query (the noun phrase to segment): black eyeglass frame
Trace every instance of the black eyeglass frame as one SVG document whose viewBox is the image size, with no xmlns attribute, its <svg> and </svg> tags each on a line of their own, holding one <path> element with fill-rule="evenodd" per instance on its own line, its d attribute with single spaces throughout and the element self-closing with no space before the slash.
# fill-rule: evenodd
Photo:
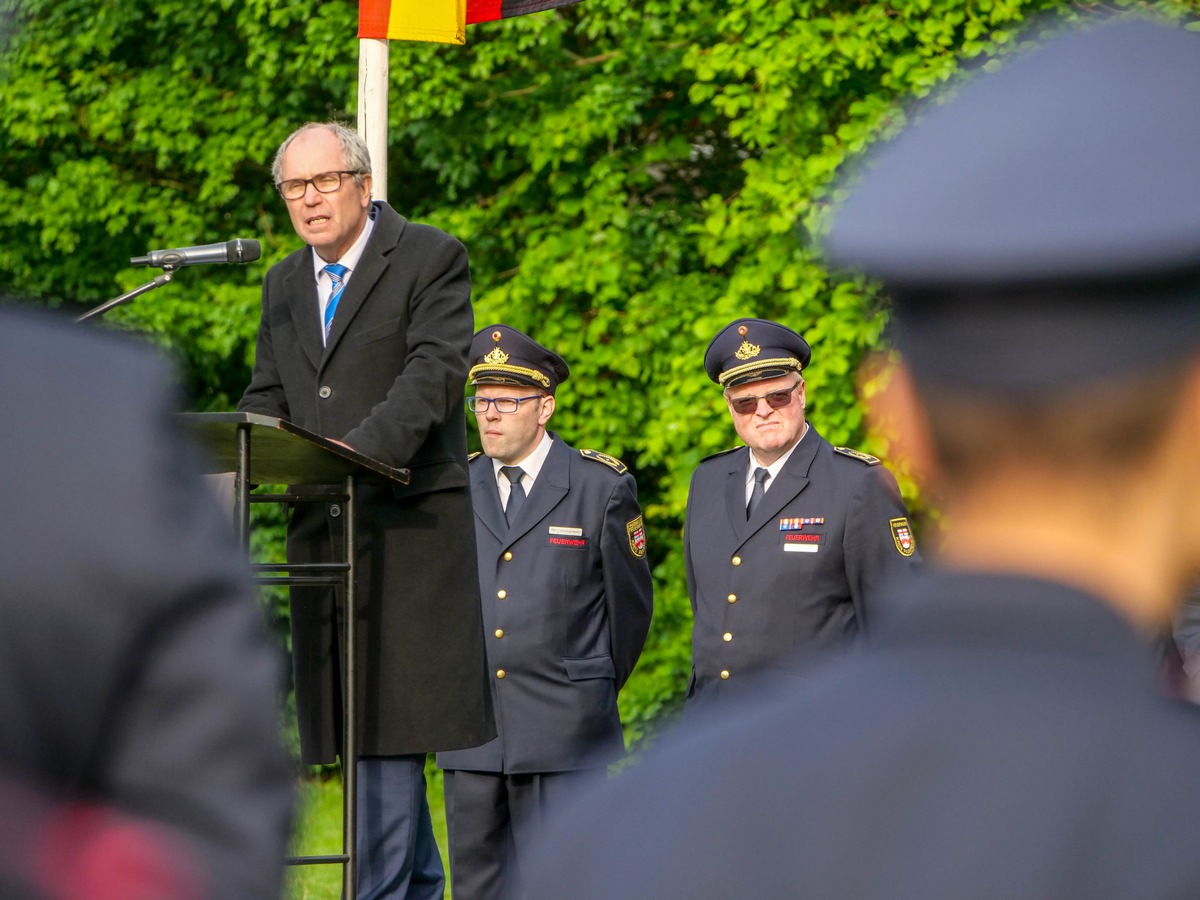
<svg viewBox="0 0 1200 900">
<path fill-rule="evenodd" d="M 307 179 L 288 179 L 275 184 L 275 188 L 284 200 L 297 200 L 302 198 L 307 191 L 307 187 L 310 183 L 318 193 L 327 194 L 335 193 L 341 188 L 344 176 L 348 175 L 357 177 L 368 173 L 361 170 L 337 170 L 329 172 L 324 172 Z M 328 188 L 323 188 L 317 184 L 317 180 L 337 175 L 336 185 Z M 301 190 L 290 197 L 285 189 L 287 185 L 299 185 Z"/>
<path fill-rule="evenodd" d="M 746 396 L 735 398 L 727 397 L 731 410 L 740 415 L 751 415 L 758 409 L 758 400 L 765 400 L 771 409 L 780 409 L 789 406 L 792 401 L 792 395 L 802 383 L 798 381 L 789 388 L 777 390 L 761 396 Z"/>
<path fill-rule="evenodd" d="M 539 394 L 519 398 L 513 397 L 507 397 L 487 398 L 476 395 L 466 398 L 467 408 L 474 413 L 485 412 L 494 405 L 498 412 L 502 414 L 514 414 L 519 411 L 521 403 L 528 401 L 541 399 L 547 395 Z M 503 404 L 512 404 L 512 409 L 505 409 L 500 405 Z"/>
</svg>

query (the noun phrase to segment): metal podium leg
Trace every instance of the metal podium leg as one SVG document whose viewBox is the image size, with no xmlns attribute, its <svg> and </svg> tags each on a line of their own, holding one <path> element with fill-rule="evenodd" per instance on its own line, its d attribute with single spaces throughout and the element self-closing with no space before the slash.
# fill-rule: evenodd
<svg viewBox="0 0 1200 900">
<path fill-rule="evenodd" d="M 251 432 L 248 424 L 240 424 L 237 429 L 236 466 L 234 488 L 235 527 L 238 543 L 249 560 L 250 533 L 249 522 L 249 500 L 250 450 Z"/>
<path fill-rule="evenodd" d="M 343 897 L 347 900 L 356 898 L 357 870 L 357 848 L 356 839 L 357 817 L 357 707 L 355 622 L 356 616 L 355 540 L 356 512 L 356 488 L 354 475 L 349 475 L 345 483 L 347 498 L 345 509 L 346 553 L 348 566 L 345 599 L 346 664 L 342 760 L 343 774 L 344 852 L 347 858 L 344 867 Z"/>
</svg>

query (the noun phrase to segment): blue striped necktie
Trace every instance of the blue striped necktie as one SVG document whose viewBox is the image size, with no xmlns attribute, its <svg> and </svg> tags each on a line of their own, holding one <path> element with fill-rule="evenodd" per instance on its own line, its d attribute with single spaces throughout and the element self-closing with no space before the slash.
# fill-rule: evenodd
<svg viewBox="0 0 1200 900">
<path fill-rule="evenodd" d="M 332 281 L 332 290 L 325 309 L 324 318 L 324 338 L 327 343 L 336 308 L 345 287 L 345 276 L 350 270 L 345 266 L 337 263 L 324 266 L 324 270 L 329 274 Z"/>
</svg>

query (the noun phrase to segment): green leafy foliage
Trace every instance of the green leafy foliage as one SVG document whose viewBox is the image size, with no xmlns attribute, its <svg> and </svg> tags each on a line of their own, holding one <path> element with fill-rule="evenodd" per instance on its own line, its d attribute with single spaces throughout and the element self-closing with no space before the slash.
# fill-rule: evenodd
<svg viewBox="0 0 1200 900">
<path fill-rule="evenodd" d="M 718 392 L 700 368 L 705 346 L 720 327 L 742 314 L 776 318 L 805 333 L 815 350 L 808 377 L 811 419 L 828 439 L 887 456 L 885 441 L 865 434 L 853 376 L 862 355 L 883 343 L 887 305 L 872 284 L 825 268 L 816 245 L 843 176 L 872 142 L 892 136 L 943 85 L 969 70 L 995 66 L 1030 35 L 1113 10 L 1056 0 L 894 0 L 884 3 L 802 0 L 591 0 L 562 10 L 472 27 L 466 47 L 403 43 L 391 45 L 390 201 L 408 217 L 437 225 L 463 239 L 471 253 L 477 324 L 506 321 L 560 351 L 573 368 L 552 425 L 570 442 L 623 457 L 636 474 L 646 515 L 657 594 L 655 625 L 642 662 L 621 699 L 632 737 L 640 737 L 679 703 L 691 663 L 680 532 L 689 476 L 698 460 L 735 442 Z M 145 280 L 124 261 L 149 249 L 253 236 L 264 242 L 262 264 L 181 270 L 173 284 L 110 313 L 108 326 L 140 331 L 177 354 L 197 409 L 230 409 L 248 379 L 264 268 L 299 246 L 269 177 L 269 160 L 282 137 L 306 120 L 353 116 L 357 78 L 356 7 L 350 0 L 87 0 L 0 0 L 7 35 L 1 61 L 0 145 L 8 210 L 0 225 L 0 268 L 11 291 L 52 305 L 92 306 Z M 1118 7 L 1196 25 L 1196 2 L 1166 1 Z M 901 461 L 893 461 L 910 502 L 921 503 Z"/>
</svg>

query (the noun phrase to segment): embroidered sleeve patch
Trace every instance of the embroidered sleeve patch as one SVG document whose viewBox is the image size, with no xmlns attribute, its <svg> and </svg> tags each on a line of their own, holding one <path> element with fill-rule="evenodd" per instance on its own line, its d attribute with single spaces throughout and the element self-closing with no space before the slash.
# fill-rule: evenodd
<svg viewBox="0 0 1200 900">
<path fill-rule="evenodd" d="M 626 527 L 629 546 L 632 553 L 636 558 L 644 558 L 646 550 L 646 535 L 643 521 L 643 517 L 640 515 L 627 523 Z"/>
<path fill-rule="evenodd" d="M 903 556 L 908 557 L 912 556 L 916 549 L 910 526 L 906 517 L 892 518 L 889 524 L 898 552 Z"/>
</svg>

